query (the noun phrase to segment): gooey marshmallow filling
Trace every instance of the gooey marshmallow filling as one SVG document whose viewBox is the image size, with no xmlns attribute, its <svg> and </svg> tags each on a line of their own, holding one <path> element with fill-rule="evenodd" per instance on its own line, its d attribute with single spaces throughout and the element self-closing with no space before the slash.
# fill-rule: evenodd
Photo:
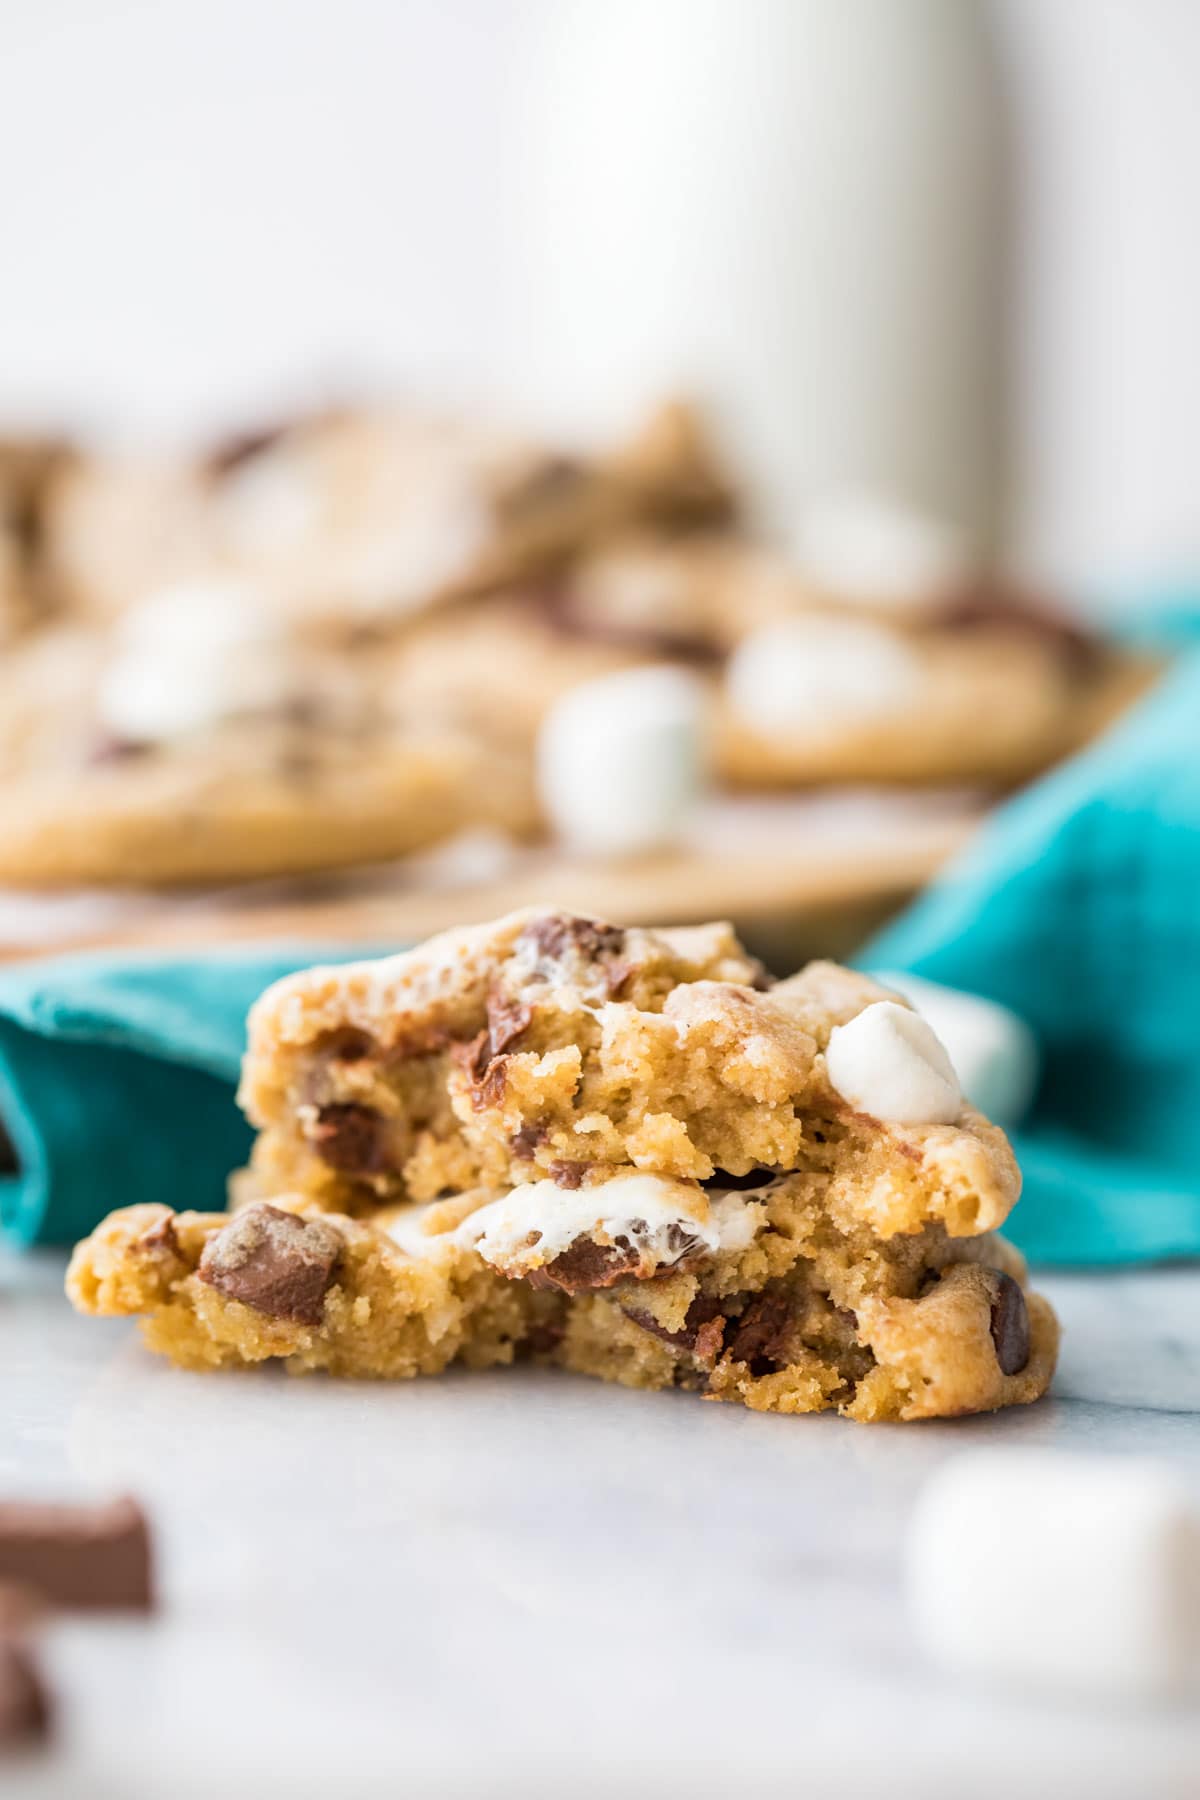
<svg viewBox="0 0 1200 1800">
<path fill-rule="evenodd" d="M 597 1186 L 568 1190 L 547 1179 L 526 1184 L 471 1214 L 456 1231 L 457 1242 L 476 1251 L 488 1264 L 520 1274 L 551 1262 L 581 1238 L 625 1239 L 649 1265 L 666 1267 L 697 1251 L 737 1250 L 749 1246 L 765 1214 L 750 1194 L 732 1192 L 707 1198 L 704 1218 L 696 1216 L 700 1197 L 693 1185 L 641 1172 L 616 1176 Z"/>
<path fill-rule="evenodd" d="M 795 739 L 815 736 L 849 722 L 879 718 L 905 706 L 920 687 L 921 669 L 917 657 L 897 632 L 865 620 L 811 615 L 762 626 L 744 639 L 735 652 L 728 667 L 727 688 L 730 705 L 747 726 L 758 732 Z"/>
<path fill-rule="evenodd" d="M 844 1025 L 834 1028 L 826 1050 L 826 1072 L 834 1090 L 857 1110 L 884 1121 L 913 1125 L 954 1123 L 960 1117 L 963 1103 L 959 1080 L 948 1053 L 930 1025 L 919 1014 L 894 1001 L 879 1001 L 870 1005 Z"/>
</svg>

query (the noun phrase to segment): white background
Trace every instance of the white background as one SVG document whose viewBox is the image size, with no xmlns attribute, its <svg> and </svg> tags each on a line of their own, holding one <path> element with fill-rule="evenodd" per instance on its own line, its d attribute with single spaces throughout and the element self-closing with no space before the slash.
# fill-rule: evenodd
<svg viewBox="0 0 1200 1800">
<path fill-rule="evenodd" d="M 146 432 L 252 412 L 304 381 L 333 388 L 378 377 L 431 394 L 511 394 L 512 264 L 502 201 L 519 77 L 553 0 L 2 0 L 0 7 L 0 415 Z M 1006 303 L 1011 367 L 1005 410 L 1004 491 L 1011 547 L 1035 571 L 1090 586 L 1151 580 L 1200 567 L 1195 436 L 1200 397 L 1195 338 L 1200 302 L 1196 215 L 1200 137 L 1200 8 L 1186 0 L 996 0 L 991 8 L 1003 73 L 1014 230 Z"/>
</svg>

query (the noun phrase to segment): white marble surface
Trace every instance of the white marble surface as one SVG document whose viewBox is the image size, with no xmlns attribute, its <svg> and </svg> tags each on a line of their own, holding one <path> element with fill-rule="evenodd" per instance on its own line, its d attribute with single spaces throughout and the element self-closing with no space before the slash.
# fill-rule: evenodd
<svg viewBox="0 0 1200 1800">
<path fill-rule="evenodd" d="M 831 1418 L 763 1418 L 680 1394 L 643 1395 L 533 1370 L 457 1376 L 387 1388 L 261 1374 L 186 1376 L 147 1356 L 127 1323 L 77 1320 L 59 1296 L 60 1258 L 0 1261 L 0 1493 L 137 1492 L 159 1526 L 163 1608 L 154 1620 L 58 1624 L 45 1649 L 63 1705 L 59 1744 L 47 1755 L 0 1771 L 6 1792 L 128 1800 L 197 1795 L 326 1796 L 715 1795 L 1062 1796 L 1194 1795 L 1200 1788 L 1200 1709 L 1095 1707 L 947 1682 L 921 1664 L 904 1618 L 897 1559 L 913 1495 L 935 1464 L 967 1445 L 999 1441 L 1153 1454 L 1177 1464 L 1200 1495 L 1200 1270 L 1046 1280 L 1067 1327 L 1062 1368 L 1049 1401 L 993 1418 L 913 1427 L 860 1427 Z"/>
</svg>

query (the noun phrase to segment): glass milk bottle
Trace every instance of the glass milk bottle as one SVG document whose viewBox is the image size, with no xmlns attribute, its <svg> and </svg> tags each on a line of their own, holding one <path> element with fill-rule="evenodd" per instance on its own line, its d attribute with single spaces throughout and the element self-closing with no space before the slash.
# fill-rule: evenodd
<svg viewBox="0 0 1200 1800">
<path fill-rule="evenodd" d="M 663 391 L 690 393 L 708 402 L 759 492 L 766 520 L 786 529 L 807 496 L 847 484 L 884 491 L 981 530 L 991 513 L 995 419 L 993 376 L 996 237 L 990 68 L 979 8 L 962 0 L 559 0 L 546 7 L 518 106 L 510 370 L 514 398 L 536 424 L 590 435 L 616 431 Z"/>
</svg>

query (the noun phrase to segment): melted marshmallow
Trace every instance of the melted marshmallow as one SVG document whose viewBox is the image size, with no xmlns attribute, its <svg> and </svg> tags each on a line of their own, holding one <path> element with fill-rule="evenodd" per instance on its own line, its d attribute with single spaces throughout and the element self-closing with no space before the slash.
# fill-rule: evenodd
<svg viewBox="0 0 1200 1800">
<path fill-rule="evenodd" d="M 966 535 L 949 521 L 930 517 L 897 502 L 869 493 L 842 492 L 828 495 L 813 506 L 803 524 L 796 548 L 803 573 L 830 599 L 902 612 L 921 610 L 968 581 L 973 571 L 973 559 Z"/>
<path fill-rule="evenodd" d="M 497 1266 L 533 1269 L 553 1260 L 580 1238 L 600 1234 L 608 1240 L 624 1237 L 649 1261 L 664 1267 L 695 1250 L 744 1249 L 752 1240 L 764 1214 L 742 1193 L 728 1193 L 709 1203 L 705 1220 L 695 1217 L 698 1193 L 692 1185 L 641 1172 L 616 1176 L 600 1185 L 567 1191 L 548 1179 L 521 1186 L 469 1216 L 457 1230 L 458 1242 L 476 1249 L 484 1260 Z"/>
<path fill-rule="evenodd" d="M 730 660 L 726 686 L 731 706 L 752 730 L 794 738 L 816 735 L 833 726 L 881 717 L 905 707 L 919 689 L 921 670 L 914 652 L 896 631 L 864 620 L 811 614 L 764 626 L 746 636 Z"/>
<path fill-rule="evenodd" d="M 100 722 L 117 737 L 135 742 L 160 742 L 207 729 L 232 716 L 278 706 L 288 695 L 290 680 L 278 627 L 255 589 L 236 583 L 196 581 L 157 591 L 130 609 L 115 632 L 115 651 L 96 688 L 96 709 Z"/>
</svg>

